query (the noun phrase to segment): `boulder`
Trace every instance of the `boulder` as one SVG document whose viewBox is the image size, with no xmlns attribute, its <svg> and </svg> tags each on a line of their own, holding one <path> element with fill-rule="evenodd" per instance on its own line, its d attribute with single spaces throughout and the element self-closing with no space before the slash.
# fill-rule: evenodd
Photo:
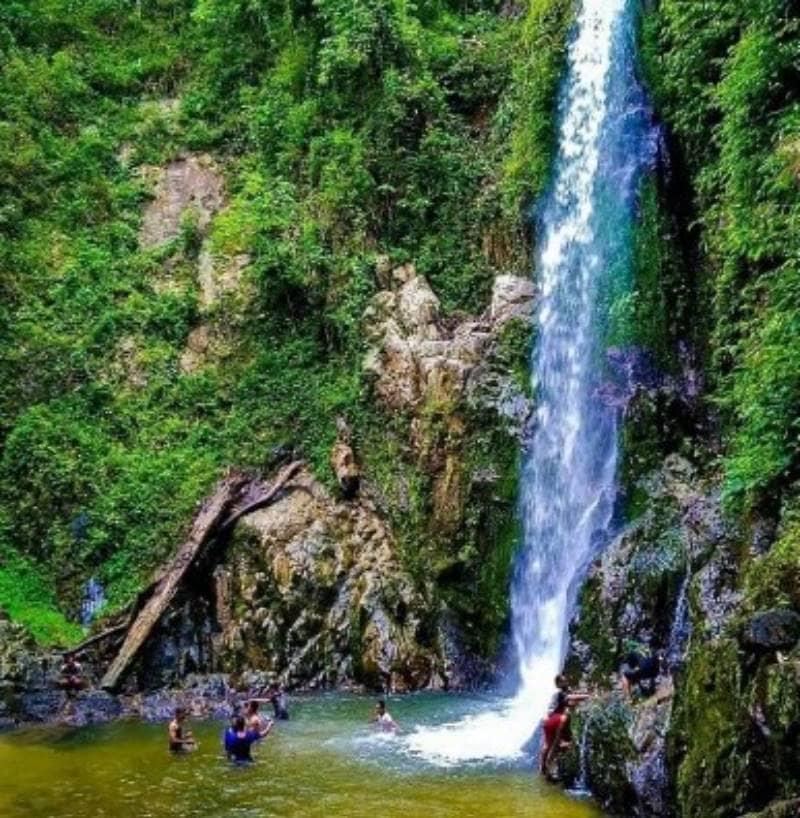
<svg viewBox="0 0 800 818">
<path fill-rule="evenodd" d="M 360 481 L 360 470 L 357 464 L 352 447 L 345 442 L 340 440 L 335 443 L 332 449 L 330 459 L 332 467 L 343 495 L 347 499 L 352 499 L 358 492 Z"/>
<path fill-rule="evenodd" d="M 768 652 L 778 650 L 790 650 L 800 639 L 800 615 L 789 609 L 773 609 L 755 613 L 744 626 L 741 635 L 741 642 L 747 649 L 757 652 Z"/>
<path fill-rule="evenodd" d="M 491 321 L 497 324 L 502 324 L 513 318 L 531 319 L 533 313 L 535 289 L 532 280 L 514 275 L 500 275 L 495 278 L 491 297 L 490 312 Z"/>
<path fill-rule="evenodd" d="M 793 799 L 778 801 L 774 802 L 764 809 L 758 812 L 750 812 L 740 818 L 800 818 L 800 798 L 791 798 Z"/>
</svg>

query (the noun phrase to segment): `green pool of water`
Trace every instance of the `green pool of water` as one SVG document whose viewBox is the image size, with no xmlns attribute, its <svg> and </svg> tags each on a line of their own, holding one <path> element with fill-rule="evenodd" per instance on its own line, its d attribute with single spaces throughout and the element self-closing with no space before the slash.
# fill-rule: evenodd
<svg viewBox="0 0 800 818">
<path fill-rule="evenodd" d="M 374 701 L 363 697 L 335 695 L 294 699 L 292 721 L 281 723 L 258 750 L 255 764 L 237 769 L 222 758 L 220 743 L 223 721 L 201 721 L 190 725 L 200 744 L 196 752 L 174 757 L 166 750 L 166 725 L 131 720 L 81 729 L 36 728 L 0 736 L 0 817 L 9 818 L 156 818 L 199 816 L 218 818 L 516 818 L 597 818 L 601 815 L 590 802 L 569 797 L 531 773 L 531 760 L 441 768 L 408 753 L 401 736 L 378 735 L 367 723 Z M 487 707 L 488 702 L 473 698 L 436 695 L 417 695 L 389 700 L 389 709 L 407 732 L 419 725 L 434 724 Z"/>
</svg>

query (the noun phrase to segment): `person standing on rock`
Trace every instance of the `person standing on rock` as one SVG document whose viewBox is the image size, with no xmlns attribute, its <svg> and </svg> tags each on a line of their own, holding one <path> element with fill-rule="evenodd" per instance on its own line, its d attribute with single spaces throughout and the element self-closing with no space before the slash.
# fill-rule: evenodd
<svg viewBox="0 0 800 818">
<path fill-rule="evenodd" d="M 643 657 L 638 651 L 632 650 L 627 655 L 621 670 L 621 683 L 623 694 L 629 699 L 632 695 L 634 686 L 638 685 L 640 692 L 645 695 L 652 694 L 655 690 L 656 681 L 661 672 L 662 658 L 660 654 L 656 652 Z"/>
<path fill-rule="evenodd" d="M 195 749 L 196 743 L 191 731 L 184 731 L 184 725 L 187 715 L 185 708 L 181 707 L 177 707 L 174 712 L 174 718 L 170 723 L 168 728 L 169 740 L 169 749 L 173 752 L 183 752 Z"/>
<path fill-rule="evenodd" d="M 542 721 L 543 737 L 539 766 L 540 772 L 547 777 L 550 767 L 560 751 L 568 748 L 571 742 L 570 717 L 570 709 L 589 698 L 589 693 L 571 693 L 567 678 L 560 673 L 555 679 L 556 690 L 548 709 L 548 716 Z"/>
</svg>

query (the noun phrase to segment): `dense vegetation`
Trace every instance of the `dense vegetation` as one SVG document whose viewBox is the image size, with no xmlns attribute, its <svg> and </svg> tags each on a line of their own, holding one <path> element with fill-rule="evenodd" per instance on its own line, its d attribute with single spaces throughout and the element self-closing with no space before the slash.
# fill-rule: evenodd
<svg viewBox="0 0 800 818">
<path fill-rule="evenodd" d="M 697 639 L 690 654 L 673 734 L 677 772 L 677 798 L 682 815 L 725 816 L 764 806 L 770 799 L 797 795 L 796 755 L 797 699 L 789 668 L 766 656 L 746 659 L 736 641 L 745 622 L 755 611 L 774 608 L 800 609 L 796 591 L 800 568 L 800 542 L 797 525 L 800 436 L 800 149 L 800 6 L 789 0 L 760 0 L 744 4 L 713 0 L 697 3 L 663 0 L 645 18 L 643 32 L 645 70 L 670 143 L 671 173 L 683 195 L 665 201 L 665 211 L 679 227 L 680 251 L 687 262 L 683 279 L 693 293 L 694 341 L 703 359 L 713 413 L 717 415 L 722 446 L 716 451 L 713 439 L 702 440 L 695 462 L 722 478 L 729 516 L 743 533 L 735 555 L 739 599 L 734 620 L 719 639 Z M 776 539 L 764 556 L 748 541 L 764 522 Z M 748 727 L 754 711 L 763 712 L 771 730 L 765 739 Z"/>
<path fill-rule="evenodd" d="M 774 497 L 795 479 L 800 450 L 800 357 L 796 341 L 800 325 L 800 239 L 796 228 L 800 214 L 798 187 L 798 134 L 800 130 L 800 33 L 796 4 L 782 0 L 766 0 L 745 4 L 719 2 L 686 3 L 665 1 L 646 23 L 645 42 L 650 81 L 658 107 L 674 136 L 675 173 L 689 172 L 695 196 L 691 208 L 705 286 L 714 313 L 707 339 L 715 398 L 724 415 L 728 446 L 724 465 L 730 497 L 752 503 Z"/>
<path fill-rule="evenodd" d="M 56 611 L 75 616 L 81 583 L 97 574 L 108 588 L 110 610 L 126 603 L 158 561 L 173 549 L 199 501 L 226 467 L 268 468 L 272 449 L 290 443 L 326 478 L 336 416 L 348 418 L 378 481 L 392 479 L 384 464 L 402 448 L 402 421 L 393 436 L 384 434 L 387 420 L 368 399 L 361 371 L 361 313 L 376 288 L 375 259 L 384 253 L 397 263 L 411 258 L 431 282 L 447 311 L 483 309 L 494 273 L 527 265 L 521 213 L 545 182 L 553 132 L 553 102 L 572 3 L 538 0 L 503 13 L 498 2 L 371 0 L 86 0 L 14 0 L 0 8 L 0 186 L 1 337 L 0 602 L 45 641 L 66 641 L 76 632 Z M 190 217 L 169 244 L 144 250 L 138 241 L 142 210 L 152 192 L 146 170 L 189 153 L 210 153 L 224 173 L 228 201 L 207 238 L 214 252 L 249 254 L 244 293 L 229 293 L 209 308 L 200 304 L 196 279 L 202 230 Z M 190 373 L 179 366 L 190 332 L 202 324 L 210 327 L 223 351 Z M 425 484 L 412 463 L 402 467 L 422 488 L 405 523 L 419 536 L 426 516 Z"/>
</svg>

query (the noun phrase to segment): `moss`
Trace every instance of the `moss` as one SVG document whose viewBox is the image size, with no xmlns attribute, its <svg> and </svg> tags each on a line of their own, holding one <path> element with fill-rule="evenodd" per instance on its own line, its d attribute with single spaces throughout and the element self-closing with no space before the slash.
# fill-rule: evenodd
<svg viewBox="0 0 800 818">
<path fill-rule="evenodd" d="M 599 574 L 588 578 L 584 583 L 580 593 L 578 607 L 579 615 L 571 630 L 572 639 L 590 647 L 592 660 L 590 679 L 593 683 L 603 684 L 618 665 L 619 652 L 612 620 L 613 613 L 602 597 L 602 581 Z"/>
<path fill-rule="evenodd" d="M 609 698 L 580 709 L 580 718 L 576 719 L 574 733 L 576 741 L 585 740 L 587 749 L 586 768 L 587 782 L 593 793 L 602 804 L 619 814 L 626 814 L 636 806 L 636 796 L 629 779 L 626 765 L 637 756 L 630 735 L 633 713 L 618 696 Z M 581 737 L 586 730 L 586 737 Z"/>
<path fill-rule="evenodd" d="M 519 318 L 515 318 L 508 321 L 503 325 L 496 350 L 493 356 L 493 365 L 505 373 L 510 373 L 521 393 L 527 397 L 532 397 L 532 385 L 530 371 L 530 360 L 531 350 L 535 342 L 530 321 Z"/>
<path fill-rule="evenodd" d="M 492 657 L 496 653 L 508 615 L 508 593 L 511 569 L 519 538 L 516 504 L 520 449 L 517 440 L 504 429 L 502 421 L 494 412 L 485 411 L 478 414 L 472 409 L 467 416 L 467 435 L 460 456 L 463 462 L 462 523 L 453 542 L 442 542 L 440 548 L 456 556 L 446 572 L 440 574 L 443 596 L 463 628 L 467 644 L 481 656 Z"/>
<path fill-rule="evenodd" d="M 684 687 L 676 714 L 676 726 L 686 741 L 686 752 L 680 765 L 677 784 L 681 814 L 689 818 L 726 818 L 745 810 L 748 790 L 748 757 L 746 738 L 749 732 L 749 717 L 745 700 L 736 641 L 724 640 L 716 644 L 693 647 L 688 659 Z"/>
<path fill-rule="evenodd" d="M 747 607 L 751 610 L 767 607 L 789 605 L 800 611 L 800 522 L 796 512 L 788 512 L 784 531 L 765 557 L 752 563 L 748 568 L 744 580 L 744 586 Z"/>
</svg>

